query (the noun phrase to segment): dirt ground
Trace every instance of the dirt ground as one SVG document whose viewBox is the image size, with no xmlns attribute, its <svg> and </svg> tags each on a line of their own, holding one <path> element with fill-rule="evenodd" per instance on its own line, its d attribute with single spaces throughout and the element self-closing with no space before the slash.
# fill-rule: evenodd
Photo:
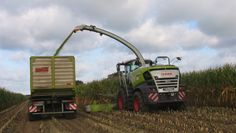
<svg viewBox="0 0 236 133">
<path fill-rule="evenodd" d="M 137 113 L 122 111 L 124 112 L 116 111 L 110 112 L 88 113 L 84 112 L 80 110 L 78 111 L 75 119 L 67 119 L 63 117 L 59 116 L 50 117 L 42 118 L 38 120 L 34 121 L 28 121 L 27 112 L 27 108 L 26 103 L 22 103 L 21 105 L 15 106 L 5 111 L 0 112 L 0 125 L 1 129 L 0 132 L 7 133 L 124 133 L 144 133 L 148 132 L 158 133 L 156 132 L 165 133 L 163 132 L 173 133 L 177 132 L 184 133 L 184 132 L 189 133 L 211 132 L 222 133 L 232 133 L 236 132 L 236 110 L 228 108 L 206 107 L 203 108 L 189 107 L 184 111 L 175 111 L 161 110 L 150 113 Z"/>
</svg>

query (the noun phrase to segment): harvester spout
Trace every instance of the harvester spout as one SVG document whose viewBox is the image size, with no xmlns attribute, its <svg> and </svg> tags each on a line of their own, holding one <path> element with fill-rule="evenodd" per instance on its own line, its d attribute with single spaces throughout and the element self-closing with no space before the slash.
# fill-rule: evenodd
<svg viewBox="0 0 236 133">
<path fill-rule="evenodd" d="M 116 40 L 124 45 L 130 49 L 137 57 L 137 58 L 139 61 L 141 65 L 141 66 L 145 66 L 145 62 L 143 57 L 138 49 L 133 45 L 127 41 L 120 37 L 110 32 L 96 27 L 97 26 L 89 25 L 91 26 L 85 25 L 78 25 L 80 26 L 76 26 L 73 30 L 67 37 L 60 46 L 57 50 L 55 54 L 53 55 L 56 56 L 57 56 L 62 48 L 63 48 L 64 45 L 72 35 L 72 34 L 77 32 L 80 31 L 86 30 L 99 33 L 101 35 L 105 35 L 110 37 Z"/>
</svg>

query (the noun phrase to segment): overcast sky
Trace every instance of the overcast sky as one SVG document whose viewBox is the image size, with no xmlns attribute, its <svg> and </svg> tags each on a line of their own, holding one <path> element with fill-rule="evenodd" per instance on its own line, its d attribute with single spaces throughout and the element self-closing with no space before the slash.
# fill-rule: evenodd
<svg viewBox="0 0 236 133">
<path fill-rule="evenodd" d="M 1 0 L 0 9 L 0 66 L 1 70 L 0 79 L 0 86 L 7 88 L 9 90 L 26 94 L 30 94 L 29 83 L 29 60 L 30 56 L 40 56 L 53 55 L 56 49 L 73 28 L 77 25 L 82 24 L 94 25 L 112 32 L 124 38 L 133 44 L 140 50 L 144 57 L 154 60 L 156 56 L 165 55 L 172 57 L 181 56 L 183 61 L 175 64 L 180 67 L 181 71 L 185 72 L 205 69 L 211 67 L 221 66 L 227 63 L 236 64 L 236 17 L 235 13 L 236 9 L 236 0 L 199 0 L 195 1 L 189 0 L 72 0 L 68 1 L 56 0 Z M 109 74 L 115 72 L 116 68 L 116 63 L 125 60 L 135 58 L 134 54 L 127 48 L 119 43 L 107 37 L 86 31 L 84 31 L 74 35 L 62 51 L 60 55 L 72 55 L 76 57 L 77 79 L 86 82 L 104 78 Z"/>
</svg>

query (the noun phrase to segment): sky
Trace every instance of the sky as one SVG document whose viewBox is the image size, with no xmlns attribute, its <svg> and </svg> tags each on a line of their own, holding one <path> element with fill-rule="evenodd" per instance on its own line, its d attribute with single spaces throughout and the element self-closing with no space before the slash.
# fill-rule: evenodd
<svg viewBox="0 0 236 133">
<path fill-rule="evenodd" d="M 146 59 L 150 59 L 154 60 L 157 56 L 168 56 L 172 58 L 179 56 L 182 57 L 182 61 L 175 64 L 179 67 L 182 72 L 196 71 L 221 66 L 227 63 L 232 64 L 236 64 L 236 17 L 235 13 L 236 9 L 236 0 L 200 0 L 196 1 L 184 0 L 94 0 L 72 0 L 68 1 L 56 0 L 1 0 L 0 9 L 0 66 L 1 70 L 0 79 L 0 86 L 5 88 L 11 91 L 26 94 L 30 94 L 30 79 L 29 60 L 30 56 L 51 56 L 74 27 L 81 24 L 94 25 L 98 27 L 112 32 L 124 38 L 138 48 Z M 73 35 L 59 55 L 71 55 L 76 57 L 76 78 L 85 82 L 106 78 L 109 73 L 110 74 L 116 71 L 116 63 L 135 58 L 135 55 L 127 48 L 123 45 L 108 37 L 99 35 L 88 31 L 83 31 Z"/>
</svg>

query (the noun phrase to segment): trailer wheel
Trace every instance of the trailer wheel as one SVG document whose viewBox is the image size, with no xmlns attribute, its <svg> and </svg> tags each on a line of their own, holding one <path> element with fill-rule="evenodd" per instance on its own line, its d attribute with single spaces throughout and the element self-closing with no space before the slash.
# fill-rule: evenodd
<svg viewBox="0 0 236 133">
<path fill-rule="evenodd" d="M 28 117 L 29 121 L 34 121 L 38 118 L 36 116 L 30 113 L 28 113 Z"/>
<path fill-rule="evenodd" d="M 121 89 L 118 93 L 117 100 L 117 104 L 118 110 L 125 110 L 126 109 L 127 99 L 124 91 L 122 90 Z"/>
<path fill-rule="evenodd" d="M 76 113 L 67 113 L 69 114 L 64 114 L 64 117 L 67 119 L 75 119 L 76 117 Z"/>
<path fill-rule="evenodd" d="M 133 108 L 134 112 L 147 112 L 148 111 L 148 107 L 144 102 L 142 95 L 140 92 L 135 92 L 133 99 Z"/>
</svg>

